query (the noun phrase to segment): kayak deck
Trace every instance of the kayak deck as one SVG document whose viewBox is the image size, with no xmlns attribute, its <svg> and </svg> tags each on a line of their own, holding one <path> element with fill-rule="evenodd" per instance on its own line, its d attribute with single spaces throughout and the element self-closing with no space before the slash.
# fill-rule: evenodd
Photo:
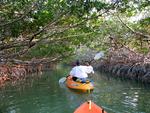
<svg viewBox="0 0 150 113">
<path fill-rule="evenodd" d="M 67 87 L 71 89 L 80 91 L 84 92 L 88 92 L 94 89 L 94 87 L 93 83 L 89 82 L 90 83 L 84 83 L 78 82 L 73 80 L 71 76 L 69 76 L 68 78 L 67 76 L 66 85 Z"/>
<path fill-rule="evenodd" d="M 103 111 L 105 110 L 94 103 L 94 102 L 89 101 L 84 103 L 76 109 L 74 113 L 106 113 L 106 111 Z"/>
</svg>

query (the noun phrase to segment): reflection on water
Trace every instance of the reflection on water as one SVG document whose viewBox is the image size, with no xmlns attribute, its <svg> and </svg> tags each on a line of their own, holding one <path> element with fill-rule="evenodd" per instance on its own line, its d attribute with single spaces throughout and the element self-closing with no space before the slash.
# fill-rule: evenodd
<svg viewBox="0 0 150 113">
<path fill-rule="evenodd" d="M 147 106 L 150 106 L 150 87 L 148 86 L 144 86 L 144 85 L 129 81 L 125 80 L 115 79 L 108 76 L 110 75 L 106 75 L 98 74 L 101 75 L 97 81 L 96 79 L 96 90 L 94 90 L 94 95 L 95 101 L 100 104 L 98 105 L 103 105 L 108 112 L 113 113 L 148 113 L 150 112 L 150 108 Z M 101 83 L 99 82 L 100 80 L 101 82 Z"/>
<path fill-rule="evenodd" d="M 64 69 L 60 68 L 60 69 L 52 72 L 52 71 L 47 72 L 43 73 L 43 76 L 37 78 L 37 77 L 33 79 L 29 79 L 22 84 L 18 83 L 18 85 L 10 86 L 8 86 L 2 89 L 0 89 L 0 113 L 73 113 L 73 112 L 79 105 L 87 100 L 92 99 L 96 104 L 101 106 L 109 113 L 150 113 L 150 88 L 149 86 L 145 86 L 141 84 L 131 82 L 131 81 L 122 80 L 114 78 L 109 77 L 109 75 L 106 75 L 98 73 L 92 78 L 95 82 L 95 87 L 94 91 L 90 94 L 82 94 L 73 92 L 67 88 L 66 88 L 64 84 L 59 84 L 58 82 L 60 78 L 66 75 L 67 75 L 68 70 L 63 68 Z"/>
</svg>

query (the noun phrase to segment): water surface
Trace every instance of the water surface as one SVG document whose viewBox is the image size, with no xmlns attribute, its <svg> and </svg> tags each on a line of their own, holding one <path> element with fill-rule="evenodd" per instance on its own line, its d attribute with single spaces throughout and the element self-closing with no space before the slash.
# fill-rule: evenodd
<svg viewBox="0 0 150 113">
<path fill-rule="evenodd" d="M 95 87 L 94 91 L 90 94 L 79 94 L 71 91 L 62 84 L 60 86 L 58 82 L 60 78 L 68 74 L 68 69 L 66 68 L 59 68 L 54 71 L 50 71 L 44 72 L 41 76 L 37 77 L 33 77 L 33 79 L 29 79 L 25 81 L 22 84 L 18 82 L 18 83 L 13 86 L 7 86 L 0 89 L 0 113 L 73 113 L 73 112 L 79 105 L 87 100 L 92 99 L 97 105 L 101 106 L 109 113 L 150 113 L 150 89 L 149 85 L 142 85 L 142 84 L 130 81 L 113 78 L 108 75 L 100 73 L 95 73 L 97 74 L 93 77 L 92 77 L 95 83 Z"/>
</svg>

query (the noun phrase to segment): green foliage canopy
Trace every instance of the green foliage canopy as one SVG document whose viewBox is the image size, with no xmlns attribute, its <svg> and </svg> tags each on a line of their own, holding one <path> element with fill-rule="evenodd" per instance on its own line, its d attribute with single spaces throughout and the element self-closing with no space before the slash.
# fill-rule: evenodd
<svg viewBox="0 0 150 113">
<path fill-rule="evenodd" d="M 149 41 L 144 38 L 141 38 L 144 33 L 149 34 L 148 27 L 149 29 L 149 16 L 147 16 L 136 23 L 129 22 L 130 17 L 136 16 L 139 12 L 148 11 L 149 7 L 149 1 L 145 0 L 138 1 L 134 0 L 114 0 L 107 2 L 104 0 L 42 0 L 2 0 L 0 7 L 0 45 L 0 58 L 2 59 L 15 58 L 26 57 L 30 58 L 35 57 L 56 57 L 61 55 L 63 57 L 72 55 L 77 48 L 82 45 L 86 45 L 90 48 L 97 50 L 106 50 L 112 46 L 110 43 L 110 37 L 114 37 L 115 43 L 118 43 L 118 46 L 123 45 L 132 45 L 129 47 L 137 48 L 142 51 L 149 51 L 148 46 Z M 141 32 L 140 37 L 136 38 L 138 33 L 135 31 Z M 128 25 L 132 27 L 133 29 L 128 28 L 123 21 Z M 118 17 L 118 14 L 123 20 L 122 22 Z M 139 44 L 132 43 L 134 42 L 139 43 Z"/>
</svg>

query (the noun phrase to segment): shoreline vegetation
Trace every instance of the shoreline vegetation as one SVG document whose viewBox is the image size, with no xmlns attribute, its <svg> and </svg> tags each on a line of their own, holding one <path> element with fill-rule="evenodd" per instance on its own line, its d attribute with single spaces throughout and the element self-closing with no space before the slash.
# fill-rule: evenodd
<svg viewBox="0 0 150 113">
<path fill-rule="evenodd" d="M 149 53 L 146 55 L 135 52 L 130 49 L 126 47 L 125 47 L 117 49 L 111 48 L 105 57 L 97 61 L 93 64 L 95 66 L 97 70 L 102 72 L 109 73 L 114 77 L 119 77 L 119 78 L 135 80 L 144 83 L 150 83 L 150 53 Z M 54 69 L 52 68 L 60 62 L 53 61 L 55 62 L 49 62 L 48 59 L 37 59 L 35 58 L 30 61 L 20 62 L 22 61 L 16 60 L 16 62 L 12 64 L 10 63 L 2 64 L 1 62 L 0 67 L 0 87 L 6 85 L 4 84 L 8 82 L 6 81 L 11 81 L 11 82 L 20 80 L 24 80 L 30 75 L 34 73 L 38 73 L 37 74 L 41 73 L 47 69 Z"/>
<path fill-rule="evenodd" d="M 150 53 L 146 54 L 148 55 L 139 54 L 133 51 L 128 48 L 119 48 L 121 49 L 114 50 L 109 52 L 107 59 L 101 60 L 97 65 L 97 70 L 102 72 L 109 73 L 114 77 L 119 77 L 119 78 L 135 80 L 139 82 L 146 83 L 150 83 Z"/>
<path fill-rule="evenodd" d="M 49 69 L 53 69 L 55 66 L 55 62 L 51 62 L 51 63 L 45 60 L 46 61 L 44 61 L 40 59 L 36 59 L 32 60 L 27 62 L 29 63 L 25 62 L 13 64 L 9 63 L 11 62 L 4 64 L 1 63 L 0 66 L 0 87 L 5 86 L 6 83 L 8 82 L 12 82 L 12 83 L 17 81 L 24 80 L 27 78 L 31 75 L 35 73 L 36 73 L 38 74 L 36 75 L 41 74 L 43 73 L 41 72 Z"/>
</svg>

